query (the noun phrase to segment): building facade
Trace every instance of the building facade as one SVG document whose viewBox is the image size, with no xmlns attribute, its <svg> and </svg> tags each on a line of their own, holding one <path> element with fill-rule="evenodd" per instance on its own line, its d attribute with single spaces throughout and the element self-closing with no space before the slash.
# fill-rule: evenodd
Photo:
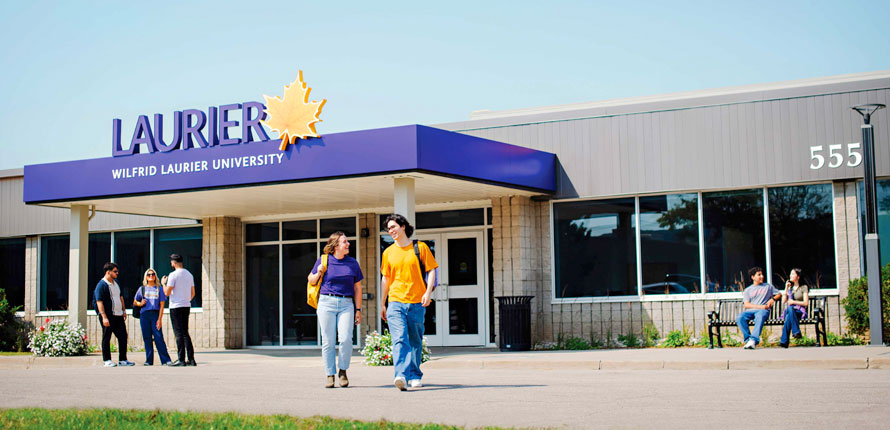
<svg viewBox="0 0 890 430">
<path fill-rule="evenodd" d="M 34 166 L 4 173 L 0 181 L 3 286 L 12 302 L 23 306 L 22 318 L 34 323 L 46 318 L 82 320 L 94 340 L 100 332 L 88 298 L 105 260 L 114 260 L 122 266 L 122 285 L 131 297 L 148 266 L 165 273 L 171 251 L 186 255 L 186 266 L 200 279 L 191 320 L 196 346 L 211 348 L 317 347 L 320 343 L 314 311 L 305 304 L 305 277 L 330 232 L 345 231 L 365 272 L 365 318 L 355 339 L 383 327 L 379 317 L 379 257 L 389 242 L 380 219 L 393 211 L 406 213 L 418 227 L 415 238 L 429 242 L 442 266 L 435 304 L 427 312 L 426 334 L 431 345 L 493 345 L 500 325 L 496 296 L 532 295 L 532 340 L 545 343 L 569 336 L 604 341 L 628 334 L 638 335 L 650 324 L 663 335 L 672 330 L 706 331 L 706 315 L 721 298 L 741 297 L 750 266 L 763 266 L 769 282 L 781 285 L 792 267 L 801 268 L 812 295 L 828 297 L 828 331 L 844 333 L 842 300 L 850 280 L 863 275 L 863 231 L 861 120 L 851 106 L 890 101 L 890 72 L 880 72 L 517 111 L 476 112 L 465 122 L 341 133 L 306 141 L 278 156 L 277 141 Z M 874 114 L 880 232 L 890 230 L 890 112 Z M 70 179 L 92 161 L 118 169 L 93 177 Z M 252 166 L 226 167 L 224 163 L 253 158 Z M 890 261 L 890 241 L 883 242 L 882 261 Z M 138 339 L 138 326 L 130 321 L 129 332 Z"/>
</svg>

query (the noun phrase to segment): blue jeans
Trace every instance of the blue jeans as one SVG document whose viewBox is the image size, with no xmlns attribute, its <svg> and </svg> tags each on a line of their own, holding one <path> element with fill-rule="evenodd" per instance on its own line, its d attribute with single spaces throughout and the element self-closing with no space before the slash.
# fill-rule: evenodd
<svg viewBox="0 0 890 430">
<path fill-rule="evenodd" d="M 743 341 L 746 342 L 750 339 L 754 340 L 755 344 L 759 344 L 764 321 L 769 317 L 770 310 L 764 309 L 750 309 L 741 313 L 737 319 L 737 324 L 743 335 Z M 752 335 L 748 327 L 748 322 L 753 319 L 754 321 L 754 334 Z"/>
<path fill-rule="evenodd" d="M 344 370 L 349 369 L 353 348 L 352 344 L 355 316 L 354 302 L 352 297 L 340 297 L 325 295 L 319 295 L 317 315 L 322 337 L 322 354 L 325 370 L 327 376 L 335 375 L 338 368 Z M 340 341 L 338 363 L 335 359 L 335 339 Z"/>
<path fill-rule="evenodd" d="M 159 315 L 159 311 L 155 310 L 150 311 L 142 311 L 140 315 L 140 325 L 144 342 L 146 358 L 146 363 L 153 364 L 153 341 L 158 350 L 158 355 L 163 365 L 171 361 L 163 336 L 162 332 L 156 328 Z"/>
<path fill-rule="evenodd" d="M 780 343 L 789 344 L 789 334 L 797 335 L 801 333 L 799 326 L 799 320 L 803 313 L 799 311 L 792 306 L 787 306 L 784 312 L 784 321 L 783 330 Z"/>
<path fill-rule="evenodd" d="M 403 377 L 407 380 L 421 379 L 423 374 L 420 370 L 420 365 L 422 361 L 422 340 L 424 329 L 425 308 L 419 303 L 403 303 L 390 301 L 387 310 L 387 321 L 391 335 L 395 377 Z"/>
</svg>

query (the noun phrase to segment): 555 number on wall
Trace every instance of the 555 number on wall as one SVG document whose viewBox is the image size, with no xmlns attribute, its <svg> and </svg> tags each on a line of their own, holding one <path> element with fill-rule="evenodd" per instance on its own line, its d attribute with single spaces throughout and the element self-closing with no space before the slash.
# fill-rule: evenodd
<svg viewBox="0 0 890 430">
<path fill-rule="evenodd" d="M 837 168 L 844 164 L 845 157 L 847 167 L 856 167 L 860 165 L 862 161 L 862 156 L 860 151 L 861 143 L 848 143 L 847 145 L 839 144 L 828 145 L 828 153 L 823 156 L 824 146 L 820 145 L 810 147 L 810 152 L 812 164 L 810 165 L 810 169 L 816 170 L 826 166 L 830 168 Z M 845 145 L 846 146 L 846 157 L 843 151 Z"/>
</svg>

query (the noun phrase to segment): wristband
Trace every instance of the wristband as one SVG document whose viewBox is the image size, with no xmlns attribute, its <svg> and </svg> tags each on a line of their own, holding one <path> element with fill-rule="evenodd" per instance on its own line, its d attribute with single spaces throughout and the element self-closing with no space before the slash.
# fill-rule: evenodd
<svg viewBox="0 0 890 430">
<path fill-rule="evenodd" d="M 363 310 L 361 309 L 355 309 L 355 312 L 360 312 Z"/>
</svg>

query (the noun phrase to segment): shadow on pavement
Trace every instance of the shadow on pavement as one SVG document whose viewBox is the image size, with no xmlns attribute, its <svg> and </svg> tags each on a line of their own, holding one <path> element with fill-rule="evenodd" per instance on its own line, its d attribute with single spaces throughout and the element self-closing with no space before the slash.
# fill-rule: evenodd
<svg viewBox="0 0 890 430">
<path fill-rule="evenodd" d="M 544 387 L 547 385 L 539 384 L 497 384 L 475 385 L 453 384 L 428 384 L 424 383 L 422 388 L 417 388 L 409 389 L 406 391 L 430 391 L 445 390 L 468 389 L 493 388 L 525 388 Z M 350 388 L 396 389 L 392 384 L 385 384 L 387 385 L 366 386 L 350 385 Z"/>
</svg>

